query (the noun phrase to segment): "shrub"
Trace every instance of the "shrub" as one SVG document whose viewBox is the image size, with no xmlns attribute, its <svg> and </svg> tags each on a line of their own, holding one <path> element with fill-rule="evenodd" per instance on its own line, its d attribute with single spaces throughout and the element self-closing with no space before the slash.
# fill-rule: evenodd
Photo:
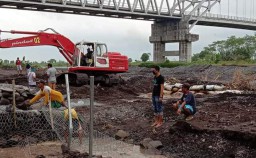
<svg viewBox="0 0 256 158">
<path fill-rule="evenodd" d="M 159 65 L 160 67 L 171 68 L 181 66 L 185 66 L 189 65 L 189 63 L 181 62 L 172 62 L 169 61 L 161 63 L 148 62 L 142 63 L 137 66 L 141 67 L 145 67 L 149 68 L 155 65 Z"/>
</svg>

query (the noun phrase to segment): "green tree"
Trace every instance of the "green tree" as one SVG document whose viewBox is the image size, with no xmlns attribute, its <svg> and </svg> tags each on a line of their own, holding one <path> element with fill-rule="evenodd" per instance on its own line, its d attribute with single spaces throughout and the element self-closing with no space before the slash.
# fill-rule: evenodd
<svg viewBox="0 0 256 158">
<path fill-rule="evenodd" d="M 132 58 L 129 58 L 128 61 L 130 63 L 133 61 Z"/>
<path fill-rule="evenodd" d="M 4 60 L 4 64 L 9 64 L 9 60 Z"/>
<path fill-rule="evenodd" d="M 46 62 L 50 63 L 54 63 L 58 62 L 54 59 L 51 59 Z"/>
<path fill-rule="evenodd" d="M 238 37 L 232 36 L 227 39 L 228 40 L 216 41 L 214 42 L 207 47 L 204 48 L 199 54 L 195 54 L 192 58 L 192 61 L 203 61 L 208 62 L 213 61 L 216 63 L 220 61 L 233 61 L 244 60 L 248 60 L 252 59 L 255 55 L 256 49 L 256 35 L 251 36 L 247 35 L 243 37 Z"/>
<path fill-rule="evenodd" d="M 148 61 L 149 59 L 149 54 L 151 53 L 143 53 L 140 59 L 144 62 Z"/>
</svg>

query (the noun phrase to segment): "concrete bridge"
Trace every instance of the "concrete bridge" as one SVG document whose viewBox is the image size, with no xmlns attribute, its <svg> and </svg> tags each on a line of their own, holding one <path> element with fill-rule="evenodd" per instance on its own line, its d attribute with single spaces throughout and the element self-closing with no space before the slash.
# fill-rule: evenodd
<svg viewBox="0 0 256 158">
<path fill-rule="evenodd" d="M 164 61 L 166 56 L 179 56 L 179 61 L 190 61 L 192 53 L 192 42 L 199 40 L 199 35 L 191 34 L 190 31 L 195 25 L 201 25 L 219 27 L 237 28 L 239 29 L 256 30 L 256 19 L 252 18 L 254 15 L 254 0 L 177 0 L 0 0 L 0 7 L 3 8 L 18 9 L 36 11 L 54 12 L 61 13 L 76 14 L 94 16 L 100 16 L 114 18 L 119 18 L 154 21 L 151 27 L 152 31 L 149 40 L 153 45 L 153 61 L 160 62 Z M 179 43 L 179 50 L 167 51 L 165 48 L 166 43 Z M 217 14 L 212 10 L 216 10 L 216 6 L 220 6 L 222 5 L 227 9 L 224 9 L 225 13 Z M 251 13 L 251 18 L 238 13 L 242 5 L 244 5 L 242 9 L 245 14 L 249 10 Z"/>
</svg>

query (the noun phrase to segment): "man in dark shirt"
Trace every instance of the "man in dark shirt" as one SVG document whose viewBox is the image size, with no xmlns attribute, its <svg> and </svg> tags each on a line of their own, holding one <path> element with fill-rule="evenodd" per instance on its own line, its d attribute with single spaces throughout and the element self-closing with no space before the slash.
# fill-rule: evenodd
<svg viewBox="0 0 256 158">
<path fill-rule="evenodd" d="M 178 102 L 174 104 L 173 107 L 177 114 L 180 115 L 182 113 L 186 116 L 186 120 L 188 121 L 194 118 L 193 117 L 193 116 L 196 112 L 196 103 L 194 95 L 189 91 L 190 85 L 187 83 L 186 83 L 182 85 L 182 89 L 183 95 L 180 100 L 176 101 Z"/>
<path fill-rule="evenodd" d="M 31 66 L 27 60 L 26 65 L 27 75 L 31 70 Z"/>
<path fill-rule="evenodd" d="M 163 123 L 163 108 L 162 101 L 163 97 L 164 83 L 164 78 L 160 73 L 160 67 L 158 66 L 153 66 L 151 69 L 151 70 L 154 75 L 153 86 L 154 84 L 152 95 L 152 104 L 153 104 L 155 119 L 154 117 L 155 122 L 150 126 L 160 127 Z"/>
<path fill-rule="evenodd" d="M 93 53 L 93 46 L 90 47 L 92 48 L 88 47 L 86 57 L 88 60 L 87 65 L 90 66 L 94 66 L 94 62 Z"/>
</svg>

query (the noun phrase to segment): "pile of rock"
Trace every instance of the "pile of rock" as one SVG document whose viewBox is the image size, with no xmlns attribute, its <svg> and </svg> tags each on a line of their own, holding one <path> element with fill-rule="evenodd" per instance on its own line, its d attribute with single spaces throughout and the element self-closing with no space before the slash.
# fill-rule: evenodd
<svg viewBox="0 0 256 158">
<path fill-rule="evenodd" d="M 17 85 L 14 86 L 14 89 L 12 84 L 0 84 L 0 106 L 3 105 L 13 105 L 13 102 L 14 98 L 12 97 L 15 97 L 16 107 L 20 109 L 26 110 L 25 109 L 27 108 L 24 105 L 24 101 L 28 99 L 31 99 L 35 94 L 37 90 L 36 89 L 32 89 L 25 86 Z M 15 96 L 13 94 L 14 90 L 15 92 Z"/>
</svg>

